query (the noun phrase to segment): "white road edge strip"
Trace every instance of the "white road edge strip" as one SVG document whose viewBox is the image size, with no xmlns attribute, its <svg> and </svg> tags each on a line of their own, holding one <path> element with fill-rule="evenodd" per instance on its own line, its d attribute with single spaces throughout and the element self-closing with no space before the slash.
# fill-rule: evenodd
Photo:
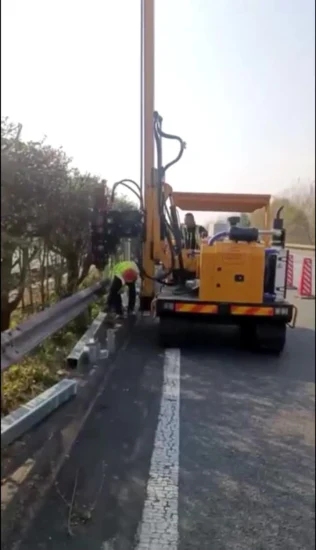
<svg viewBox="0 0 316 550">
<path fill-rule="evenodd" d="M 164 378 L 159 418 L 156 433 L 147 488 L 147 492 L 139 534 L 137 550 L 177 550 L 178 546 L 178 493 L 179 471 L 179 420 L 180 398 L 180 349 L 171 349 L 164 352 Z"/>
</svg>

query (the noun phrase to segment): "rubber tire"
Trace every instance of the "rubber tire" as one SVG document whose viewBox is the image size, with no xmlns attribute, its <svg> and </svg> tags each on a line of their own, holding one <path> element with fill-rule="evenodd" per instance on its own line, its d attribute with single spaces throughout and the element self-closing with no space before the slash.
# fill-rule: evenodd
<svg viewBox="0 0 316 550">
<path fill-rule="evenodd" d="M 257 324 L 256 329 L 256 338 L 255 340 L 257 351 L 278 356 L 283 352 L 286 342 L 286 332 L 287 328 L 285 322 L 280 322 L 276 323 L 263 323 Z"/>
<path fill-rule="evenodd" d="M 173 325 L 172 321 L 168 318 L 161 317 L 159 320 L 158 335 L 158 342 L 160 347 L 165 348 L 169 348 L 174 346 L 173 337 L 172 338 L 173 332 Z"/>
<path fill-rule="evenodd" d="M 187 334 L 188 328 L 188 323 L 182 319 L 178 319 L 165 317 L 161 317 L 159 320 L 158 337 L 159 342 L 159 346 L 163 348 L 178 348 L 183 347 L 186 341 Z"/>
<path fill-rule="evenodd" d="M 256 348 L 256 325 L 248 323 L 245 323 L 240 325 L 239 329 L 240 333 L 240 339 L 243 347 L 247 349 L 250 349 L 255 350 Z"/>
</svg>

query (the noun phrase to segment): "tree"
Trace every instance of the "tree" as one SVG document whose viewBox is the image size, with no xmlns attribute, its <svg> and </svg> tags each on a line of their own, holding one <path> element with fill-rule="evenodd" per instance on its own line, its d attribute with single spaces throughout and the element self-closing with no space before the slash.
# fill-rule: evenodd
<svg viewBox="0 0 316 550">
<path fill-rule="evenodd" d="M 56 254 L 61 256 L 65 259 L 67 275 L 63 292 L 67 294 L 71 294 L 77 289 L 88 273 L 91 266 L 92 260 L 90 252 L 90 233 L 89 226 L 91 219 L 91 209 L 93 205 L 93 197 L 100 184 L 99 178 L 94 177 L 89 174 L 82 175 L 76 170 L 71 170 L 65 179 L 62 189 L 60 189 L 59 204 L 55 208 L 48 220 L 42 235 L 49 249 Z"/>
<path fill-rule="evenodd" d="M 1 331 L 9 327 L 11 313 L 15 310 L 21 299 L 24 292 L 29 265 L 36 256 L 39 250 L 42 230 L 53 207 L 56 190 L 60 188 L 66 176 L 70 160 L 66 156 L 62 149 L 56 150 L 44 144 L 32 142 L 24 143 L 21 139 L 22 126 L 13 124 L 7 119 L 2 119 L 1 124 L 1 291 Z M 17 255 L 19 249 L 21 253 L 19 255 L 20 269 L 13 278 L 10 273 L 18 264 Z"/>
<path fill-rule="evenodd" d="M 299 241 L 303 244 L 315 244 L 315 180 L 303 181 L 299 178 L 294 186 L 291 187 L 286 193 L 291 203 L 296 205 L 304 214 L 304 222 L 299 225 L 302 235 L 301 234 L 302 241 Z M 293 243 L 298 241 L 294 240 Z"/>
<path fill-rule="evenodd" d="M 297 202 L 295 202 L 284 196 L 282 197 L 276 197 L 272 200 L 271 207 L 272 218 L 274 218 L 278 210 L 281 206 L 285 206 L 282 212 L 282 217 L 284 220 L 284 226 L 286 230 L 286 239 L 288 243 L 306 244 L 310 244 L 310 226 L 307 215 Z M 251 224 L 260 229 L 264 228 L 264 209 L 261 209 L 254 212 L 251 216 Z"/>
<path fill-rule="evenodd" d="M 251 223 L 250 219 L 248 214 L 244 213 L 241 213 L 240 216 L 240 226 L 243 227 L 250 227 Z"/>
<path fill-rule="evenodd" d="M 113 204 L 113 209 L 121 211 L 127 211 L 136 210 L 140 207 L 131 200 L 124 195 L 120 195 L 115 197 Z M 139 257 L 140 252 L 141 248 L 140 238 L 132 238 L 130 242 L 130 251 L 131 255 L 135 258 Z M 124 240 L 121 240 L 117 248 L 116 252 L 116 256 L 115 260 L 123 259 L 124 249 Z"/>
<path fill-rule="evenodd" d="M 45 138 L 39 142 L 25 142 L 22 138 L 22 125 L 11 123 L 8 118 L 1 119 L 1 278 L 2 282 L 1 297 L 1 331 L 9 328 L 11 315 L 25 295 L 26 285 L 31 291 L 31 278 L 30 263 L 37 258 L 42 300 L 43 302 L 48 279 L 47 260 L 52 254 L 60 259 L 65 270 L 60 265 L 52 267 L 55 277 L 55 291 L 59 296 L 73 293 L 84 280 L 91 266 L 90 239 L 91 212 L 96 195 L 105 193 L 109 198 L 110 192 L 104 180 L 90 174 L 82 174 L 71 166 L 71 161 L 62 148 L 56 149 L 47 144 Z M 114 207 L 120 209 L 136 209 L 134 203 L 123 196 L 115 198 Z"/>
</svg>

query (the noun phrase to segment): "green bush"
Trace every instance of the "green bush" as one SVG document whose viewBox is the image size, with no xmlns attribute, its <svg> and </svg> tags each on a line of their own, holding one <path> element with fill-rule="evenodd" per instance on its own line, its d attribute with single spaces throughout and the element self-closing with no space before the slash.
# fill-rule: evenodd
<svg viewBox="0 0 316 550">
<path fill-rule="evenodd" d="M 3 375 L 2 380 L 2 389 L 1 414 L 5 415 L 41 393 L 56 383 L 66 375 L 66 358 L 72 348 L 92 321 L 104 307 L 104 298 L 101 299 L 91 305 L 87 312 L 80 316 L 80 322 L 78 322 L 79 318 L 75 319 L 60 331 L 47 340 L 33 353 L 19 363 L 10 367 Z M 24 320 L 22 315 L 15 312 L 11 322 L 15 326 Z M 90 286 L 94 283 L 89 282 L 86 286 Z"/>
</svg>

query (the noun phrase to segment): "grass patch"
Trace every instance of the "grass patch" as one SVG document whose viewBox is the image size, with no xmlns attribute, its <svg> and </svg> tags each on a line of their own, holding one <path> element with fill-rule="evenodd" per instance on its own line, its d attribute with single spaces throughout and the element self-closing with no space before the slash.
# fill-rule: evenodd
<svg viewBox="0 0 316 550">
<path fill-rule="evenodd" d="M 52 386 L 65 376 L 66 372 L 66 358 L 72 348 L 94 319 L 104 307 L 104 298 L 101 299 L 91 305 L 86 312 L 70 323 L 60 331 L 47 340 L 32 353 L 27 357 L 16 365 L 12 365 L 2 376 L 2 388 L 1 415 L 6 415 Z M 20 311 L 16 311 L 12 316 L 11 324 L 11 328 L 13 328 L 25 320 L 29 316 L 24 314 Z M 98 280 L 94 272 L 91 277 L 88 277 L 80 288 L 88 287 Z"/>
<path fill-rule="evenodd" d="M 58 360 L 52 358 L 48 351 L 50 346 L 53 346 L 53 340 L 46 343 L 41 350 L 26 358 L 18 364 L 12 366 L 3 374 L 2 389 L 1 414 L 6 415 L 53 385 L 59 381 L 64 375 L 63 367 L 65 358 L 67 355 L 67 347 L 61 348 L 63 352 L 63 358 L 60 353 Z"/>
</svg>

